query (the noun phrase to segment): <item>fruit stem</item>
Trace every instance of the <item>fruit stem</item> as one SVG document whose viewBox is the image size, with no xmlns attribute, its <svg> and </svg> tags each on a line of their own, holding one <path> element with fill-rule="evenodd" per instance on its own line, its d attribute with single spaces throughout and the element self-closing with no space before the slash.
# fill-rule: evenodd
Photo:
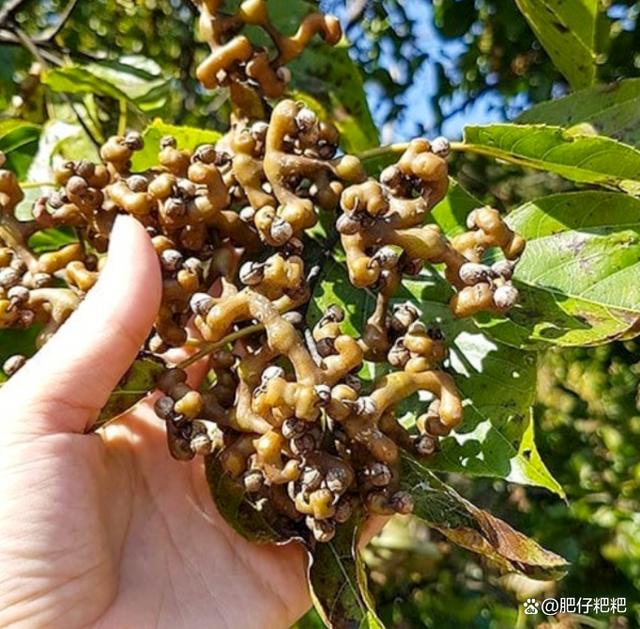
<svg viewBox="0 0 640 629">
<path fill-rule="evenodd" d="M 265 328 L 264 324 L 260 323 L 248 326 L 230 334 L 217 341 L 203 343 L 198 351 L 177 365 L 178 369 L 185 369 L 192 365 L 207 355 L 229 343 L 264 330 Z"/>
</svg>

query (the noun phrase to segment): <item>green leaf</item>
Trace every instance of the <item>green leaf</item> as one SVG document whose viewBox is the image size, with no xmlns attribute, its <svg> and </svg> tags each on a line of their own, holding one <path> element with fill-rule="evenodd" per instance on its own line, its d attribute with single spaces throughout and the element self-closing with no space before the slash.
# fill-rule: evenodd
<svg viewBox="0 0 640 629">
<path fill-rule="evenodd" d="M 208 455 L 205 459 L 205 473 L 210 492 L 220 514 L 230 526 L 247 540 L 259 543 L 284 543 L 294 539 L 301 539 L 298 531 L 293 529 L 289 521 L 276 513 L 270 502 L 264 501 L 259 504 L 254 503 L 251 498 L 245 491 L 242 483 L 225 473 L 217 455 Z"/>
<path fill-rule="evenodd" d="M 528 203 L 508 215 L 507 223 L 528 241 L 524 256 L 516 268 L 515 280 L 521 293 L 519 305 L 505 317 L 496 317 L 486 314 L 476 315 L 476 322 L 493 338 L 518 348 L 541 349 L 549 345 L 572 346 L 593 345 L 636 336 L 640 331 L 640 290 L 634 282 L 619 282 L 607 279 L 607 274 L 628 269 L 629 278 L 638 270 L 637 261 L 627 246 L 620 248 L 619 241 L 629 229 L 638 229 L 640 201 L 627 195 L 602 191 L 557 194 Z M 449 237 L 464 231 L 467 213 L 482 204 L 452 179 L 448 195 L 432 212 L 432 218 Z M 561 244 L 577 232 L 577 238 L 582 239 L 582 232 L 605 240 L 598 241 L 605 251 L 595 258 L 589 257 L 589 273 L 584 273 L 582 257 L 571 260 L 572 250 L 565 257 L 571 266 L 551 273 L 561 283 L 550 285 L 546 271 L 552 260 L 563 251 Z M 578 297 L 578 275 L 584 291 L 596 283 L 597 299 Z M 621 263 L 620 253 L 628 254 Z"/>
<path fill-rule="evenodd" d="M 90 71 L 88 67 L 82 66 L 71 65 L 49 70 L 44 73 L 42 77 L 42 82 L 50 87 L 53 91 L 62 93 L 73 94 L 97 94 L 119 100 L 129 100 L 126 94 L 119 88 L 108 81 L 102 80 Z"/>
<path fill-rule="evenodd" d="M 0 151 L 4 152 L 7 158 L 7 162 L 5 167 L 15 172 L 19 179 L 23 180 L 37 151 L 41 128 L 37 125 L 17 119 L 0 120 Z"/>
<path fill-rule="evenodd" d="M 50 161 L 56 156 L 59 156 L 66 161 L 73 160 L 85 159 L 96 163 L 101 161 L 98 150 L 82 127 L 79 125 L 75 125 L 76 129 L 70 133 L 66 133 L 63 137 L 56 141 L 51 150 Z M 70 125 L 65 125 L 68 129 Z"/>
<path fill-rule="evenodd" d="M 74 232 L 73 228 L 67 227 L 55 228 L 39 230 L 29 238 L 29 247 L 34 253 L 39 254 L 47 252 L 59 250 L 66 245 L 78 241 L 77 237 Z"/>
<path fill-rule="evenodd" d="M 336 534 L 332 541 L 325 543 L 318 543 L 311 554 L 308 578 L 313 601 L 316 609 L 329 629 L 385 629 L 371 605 L 371 601 L 363 580 L 364 567 L 358 553 L 357 544 L 359 527 L 353 516 L 348 522 L 337 527 Z"/>
<path fill-rule="evenodd" d="M 30 357 L 36 353 L 36 339 L 41 329 L 42 325 L 35 325 L 25 330 L 6 329 L 0 330 L 0 383 L 6 381 L 6 376 L 1 369 L 2 365 L 6 359 L 17 354 Z"/>
<path fill-rule="evenodd" d="M 347 43 L 344 41 L 333 47 L 326 44 L 317 36 L 301 56 L 289 65 L 293 78 L 291 85 L 293 89 L 308 93 L 320 102 L 328 112 L 341 133 L 341 146 L 347 152 L 355 153 L 377 146 L 379 142 L 378 133 L 367 103 L 363 79 L 358 65 L 349 57 Z M 276 26 L 286 33 L 295 32 L 302 16 L 317 10 L 315 3 L 299 0 L 270 0 L 269 5 L 269 12 Z"/>
<path fill-rule="evenodd" d="M 564 558 L 544 549 L 533 540 L 513 529 L 505 522 L 476 507 L 462 497 L 450 487 L 441 481 L 427 468 L 409 455 L 402 455 L 401 487 L 413 495 L 415 504 L 413 514 L 438 530 L 453 542 L 469 550 L 481 554 L 504 572 L 520 572 L 530 577 L 544 580 L 561 578 L 565 574 L 568 564 Z"/>
<path fill-rule="evenodd" d="M 488 338 L 485 332 L 471 319 L 460 320 L 453 317 L 448 306 L 452 288 L 434 271 L 426 271 L 418 278 L 404 281 L 391 303 L 411 301 L 423 310 L 425 323 L 436 323 L 444 331 L 450 350 L 449 368 L 465 401 L 463 424 L 451 435 L 441 441 L 441 451 L 428 463 L 433 469 L 502 478 L 515 482 L 540 486 L 562 495 L 563 491 L 541 461 L 532 438 L 533 426 L 529 408 L 535 399 L 536 355 Z M 331 304 L 340 304 L 345 310 L 344 332 L 357 336 L 361 334 L 366 320 L 374 308 L 375 296 L 371 291 L 353 288 L 342 263 L 332 260 L 325 265 L 307 314 L 312 325 Z M 409 425 L 421 413 L 426 411 L 427 404 L 412 397 L 401 408 L 411 411 L 404 421 Z M 380 370 L 376 365 L 370 371 Z"/>
<path fill-rule="evenodd" d="M 170 90 L 170 82 L 163 77 L 161 68 L 153 60 L 138 56 L 124 56 L 116 60 L 105 60 L 88 64 L 84 66 L 89 72 L 100 80 L 116 87 L 126 95 L 127 99 L 135 103 L 144 112 L 154 111 L 166 104 Z"/>
<path fill-rule="evenodd" d="M 325 624 L 320 617 L 315 608 L 311 608 L 295 625 L 293 625 L 292 629 L 325 629 Z"/>
<path fill-rule="evenodd" d="M 157 379 L 166 369 L 166 364 L 161 360 L 149 354 L 136 359 L 124 375 L 104 406 L 91 430 L 97 429 L 114 418 L 128 410 L 145 397 L 155 388 Z"/>
<path fill-rule="evenodd" d="M 434 207 L 430 214 L 430 221 L 439 225 L 445 235 L 450 237 L 466 231 L 466 219 L 468 215 L 472 210 L 483 206 L 483 203 L 472 195 L 454 179 L 450 178 L 449 188 L 447 194 L 443 200 Z"/>
<path fill-rule="evenodd" d="M 489 319 L 485 324 L 493 337 L 516 346 L 548 343 L 564 346 L 579 346 L 600 344 L 637 335 L 640 329 L 640 200 L 623 194 L 601 191 L 554 194 L 525 204 L 507 216 L 508 225 L 527 240 L 525 251 L 516 269 L 514 279 L 521 293 L 521 304 L 511 311 L 508 319 Z"/>
<path fill-rule="evenodd" d="M 70 65 L 48 70 L 43 76 L 43 82 L 54 91 L 69 94 L 97 94 L 135 105 L 141 111 L 156 110 L 166 103 L 169 93 L 169 83 L 161 76 L 159 67 L 149 60 L 137 57 L 126 57 L 119 61 L 107 61 L 91 63 L 84 65 Z"/>
<path fill-rule="evenodd" d="M 588 125 L 594 132 L 634 146 L 640 145 L 640 79 L 627 79 L 622 81 L 606 85 L 598 85 L 587 88 L 559 99 L 538 104 L 527 110 L 517 118 L 516 122 L 523 124 L 541 123 L 566 127 L 572 127 L 579 124 Z"/>
<path fill-rule="evenodd" d="M 596 42 L 598 33 L 599 7 L 599 0 L 516 0 L 517 5 L 556 66 L 568 80 L 573 89 L 577 89 L 591 85 L 594 81 L 596 70 Z"/>
<path fill-rule="evenodd" d="M 40 127 L 32 123 L 17 119 L 0 120 L 0 148 L 6 155 L 37 142 L 40 134 Z"/>
<path fill-rule="evenodd" d="M 499 159 L 503 159 L 527 167 L 554 172 L 575 182 L 596 184 L 605 187 L 624 191 L 636 195 L 640 195 L 640 151 L 609 138 L 584 134 L 581 130 L 568 130 L 557 127 L 538 125 L 495 124 L 483 126 L 468 126 L 464 130 L 465 145 L 461 149 Z"/>
<path fill-rule="evenodd" d="M 152 123 L 144 130 L 143 135 L 145 145 L 142 151 L 135 153 L 132 162 L 132 169 L 136 171 L 142 171 L 157 165 L 157 157 L 160 150 L 160 141 L 165 136 L 170 135 L 176 138 L 179 148 L 192 150 L 202 144 L 215 143 L 221 138 L 222 134 L 216 131 L 185 126 L 177 126 L 166 123 L 159 119 L 154 119 Z"/>
</svg>

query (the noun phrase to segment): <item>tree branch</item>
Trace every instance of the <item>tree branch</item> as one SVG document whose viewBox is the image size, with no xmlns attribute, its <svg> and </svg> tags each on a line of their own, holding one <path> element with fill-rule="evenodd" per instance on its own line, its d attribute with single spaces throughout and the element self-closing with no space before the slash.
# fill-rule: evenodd
<svg viewBox="0 0 640 629">
<path fill-rule="evenodd" d="M 45 46 L 51 42 L 63 28 L 80 0 L 70 0 L 55 24 L 32 38 L 23 33 L 16 24 L 12 24 L 7 28 L 0 28 L 0 43 L 11 43 L 23 45 L 25 38 L 28 39 L 42 57 L 47 57 L 54 63 L 58 64 L 59 60 L 49 53 L 38 50 L 40 46 Z M 25 0 L 11 0 L 0 11 L 0 26 L 11 21 L 12 15 Z"/>
<path fill-rule="evenodd" d="M 6 4 L 0 9 L 0 25 L 4 25 L 5 23 L 13 14 L 26 0 L 7 0 Z"/>
<path fill-rule="evenodd" d="M 68 4 L 60 15 L 57 22 L 49 28 L 41 32 L 38 36 L 34 38 L 34 42 L 39 43 L 44 43 L 50 41 L 55 38 L 65 25 L 72 13 L 78 3 L 78 0 L 69 0 Z"/>
</svg>

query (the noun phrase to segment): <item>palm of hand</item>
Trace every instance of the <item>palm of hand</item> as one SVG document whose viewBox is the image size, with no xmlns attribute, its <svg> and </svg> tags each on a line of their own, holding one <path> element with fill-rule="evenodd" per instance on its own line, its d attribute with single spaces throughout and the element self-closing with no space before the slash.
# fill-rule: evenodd
<svg viewBox="0 0 640 629">
<path fill-rule="evenodd" d="M 16 463 L 3 473 L 2 491 L 23 492 L 26 504 L 19 514 L 3 514 L 0 508 L 0 530 L 5 541 L 2 562 L 16 562 L 24 567 L 24 586 L 13 593 L 14 604 L 0 612 L 0 617 L 18 609 L 39 626 L 86 626 L 147 627 L 158 623 L 190 627 L 206 623 L 214 627 L 288 627 L 309 605 L 304 576 L 303 550 L 295 545 L 281 547 L 252 545 L 229 528 L 216 511 L 205 482 L 201 463 L 185 464 L 172 460 L 167 452 L 163 430 L 147 404 L 138 410 L 106 430 L 104 439 L 97 435 L 44 435 L 28 444 L 11 446 Z M 26 553 L 21 551 L 21 531 L 31 539 Z"/>
</svg>

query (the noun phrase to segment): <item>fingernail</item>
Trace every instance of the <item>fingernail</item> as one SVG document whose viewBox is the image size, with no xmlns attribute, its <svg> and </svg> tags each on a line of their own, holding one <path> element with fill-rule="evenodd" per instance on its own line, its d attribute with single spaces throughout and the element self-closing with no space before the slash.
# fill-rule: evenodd
<svg viewBox="0 0 640 629">
<path fill-rule="evenodd" d="M 121 273 L 123 266 L 128 267 L 129 263 L 127 259 L 132 247 L 132 229 L 131 218 L 125 215 L 118 215 L 115 220 L 110 234 L 109 245 L 107 256 L 107 263 L 101 274 L 101 278 L 105 274 L 110 277 Z"/>
<path fill-rule="evenodd" d="M 109 248 L 109 252 L 118 248 L 119 242 L 124 236 L 128 229 L 128 222 L 129 218 L 125 215 L 118 215 L 115 220 L 112 229 L 110 236 Z"/>
</svg>

